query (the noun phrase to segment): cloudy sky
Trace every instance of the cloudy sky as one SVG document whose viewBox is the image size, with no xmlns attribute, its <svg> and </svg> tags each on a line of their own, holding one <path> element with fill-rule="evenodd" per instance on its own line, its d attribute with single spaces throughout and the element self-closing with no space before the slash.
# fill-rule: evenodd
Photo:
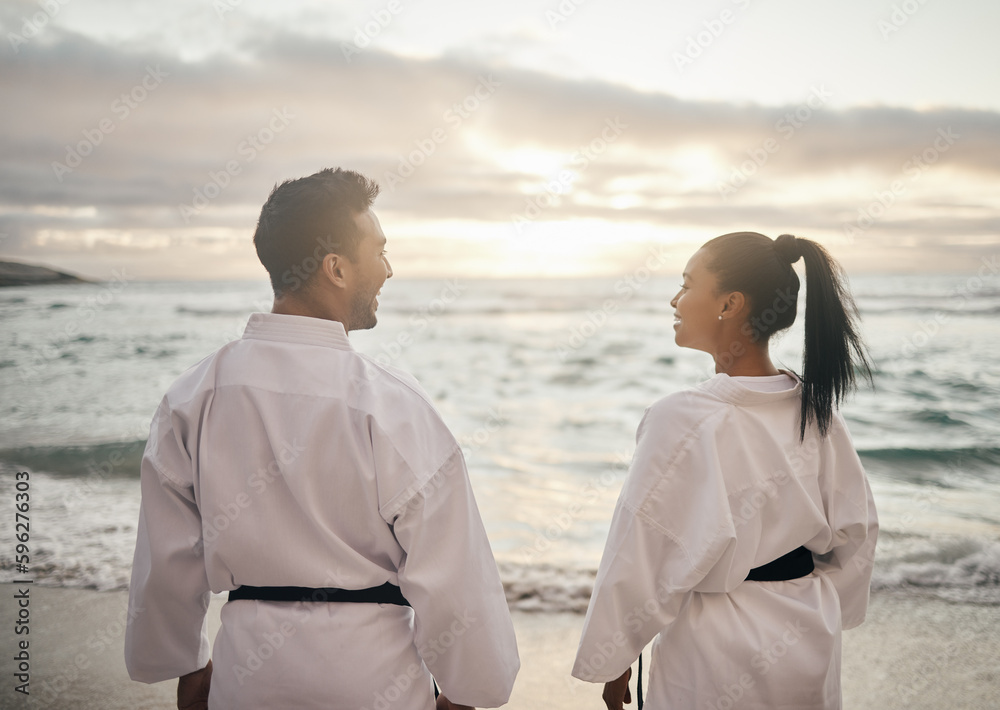
<svg viewBox="0 0 1000 710">
<path fill-rule="evenodd" d="M 330 166 L 352 167 L 377 179 L 384 188 L 377 205 L 397 275 L 576 275 L 625 272 L 655 246 L 667 249 L 679 267 L 698 244 L 725 231 L 789 232 L 823 241 L 851 270 L 969 272 L 1000 248 L 1000 4 L 989 0 L 715 0 L 695 3 L 589 0 L 487 3 L 416 0 L 353 2 L 198 0 L 145 4 L 120 0 L 21 0 L 0 4 L 0 88 L 4 114 L 0 140 L 0 258 L 38 262 L 104 279 L 120 268 L 140 278 L 262 278 L 250 241 L 258 210 L 275 182 Z"/>
</svg>

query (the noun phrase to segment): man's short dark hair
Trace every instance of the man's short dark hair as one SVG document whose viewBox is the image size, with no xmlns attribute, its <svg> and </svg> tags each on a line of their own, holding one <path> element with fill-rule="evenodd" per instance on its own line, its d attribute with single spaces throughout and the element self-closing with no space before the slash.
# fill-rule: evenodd
<svg viewBox="0 0 1000 710">
<path fill-rule="evenodd" d="M 308 284 L 326 253 L 337 253 L 354 261 L 361 236 L 354 220 L 355 216 L 368 210 L 379 192 L 377 183 L 354 171 L 328 168 L 307 177 L 287 181 L 275 186 L 262 208 L 254 236 L 254 243 L 259 259 L 268 272 L 275 295 L 288 293 Z"/>
</svg>

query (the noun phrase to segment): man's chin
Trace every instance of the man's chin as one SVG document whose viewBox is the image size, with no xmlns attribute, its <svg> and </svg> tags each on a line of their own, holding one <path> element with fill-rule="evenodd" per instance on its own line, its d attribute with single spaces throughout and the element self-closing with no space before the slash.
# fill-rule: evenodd
<svg viewBox="0 0 1000 710">
<path fill-rule="evenodd" d="M 366 330 L 374 328 L 377 323 L 377 317 L 374 312 L 373 312 L 363 317 L 359 318 L 353 320 L 350 330 Z"/>
</svg>

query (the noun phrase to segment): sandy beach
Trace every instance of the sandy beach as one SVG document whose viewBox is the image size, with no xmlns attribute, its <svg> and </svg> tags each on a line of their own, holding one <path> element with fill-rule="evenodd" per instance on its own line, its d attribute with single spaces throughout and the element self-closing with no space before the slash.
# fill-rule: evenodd
<svg viewBox="0 0 1000 710">
<path fill-rule="evenodd" d="M 844 634 L 843 669 L 844 707 L 848 710 L 928 709 L 955 708 L 975 710 L 999 707 L 1000 701 L 1000 673 L 995 662 L 1000 656 L 1000 607 L 962 604 L 890 594 L 875 594 L 865 625 Z M 56 708 L 67 710 L 168 710 L 174 707 L 174 681 L 149 686 L 128 680 L 122 658 L 127 593 L 36 587 L 30 591 L 30 700 L 13 690 L 14 656 L 17 637 L 4 633 L 7 647 L 2 650 L 4 687 L 0 691 L 0 708 Z M 514 613 L 522 666 L 508 709 L 514 710 L 602 708 L 599 688 L 570 678 L 568 674 L 583 620 L 583 615 Z M 3 584 L 0 621 L 5 629 L 13 628 L 16 612 L 15 587 Z M 223 599 L 213 599 L 209 619 L 210 635 L 216 632 Z"/>
</svg>

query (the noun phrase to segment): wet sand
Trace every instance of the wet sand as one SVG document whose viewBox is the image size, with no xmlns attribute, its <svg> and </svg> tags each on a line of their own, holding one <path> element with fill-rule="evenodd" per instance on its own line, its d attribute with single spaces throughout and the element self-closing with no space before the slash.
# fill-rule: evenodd
<svg viewBox="0 0 1000 710">
<path fill-rule="evenodd" d="M 974 710 L 1000 707 L 1000 607 L 961 604 L 897 595 L 875 594 L 865 625 L 844 634 L 843 667 L 844 709 L 872 710 L 960 708 Z M 30 591 L 31 632 L 26 638 L 6 631 L 13 628 L 17 612 L 13 585 L 0 585 L 0 624 L 5 629 L 0 668 L 0 708 L 58 708 L 62 710 L 168 710 L 175 707 L 175 681 L 147 685 L 130 681 L 122 657 L 127 593 L 36 587 Z M 600 687 L 575 680 L 568 676 L 583 620 L 583 615 L 514 613 L 514 620 L 523 665 L 508 707 L 512 710 L 601 710 Z M 17 639 L 29 638 L 31 702 L 13 690 Z M 208 632 L 214 637 L 224 596 L 212 600 Z"/>
</svg>

